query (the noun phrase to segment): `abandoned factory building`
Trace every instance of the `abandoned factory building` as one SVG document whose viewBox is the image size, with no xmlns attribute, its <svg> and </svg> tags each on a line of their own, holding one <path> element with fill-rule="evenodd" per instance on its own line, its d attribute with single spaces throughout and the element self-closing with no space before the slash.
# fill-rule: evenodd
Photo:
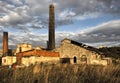
<svg viewBox="0 0 120 83">
<path fill-rule="evenodd" d="M 106 65 L 111 64 L 111 59 L 109 58 L 105 58 L 103 53 L 102 53 L 96 48 L 89 46 L 86 45 L 82 43 L 79 43 L 75 41 L 68 39 L 64 39 L 63 41 L 62 39 L 61 45 L 53 50 L 56 52 L 59 52 L 60 56 L 60 59 L 61 63 L 65 63 L 78 64 L 93 64 Z"/>
<path fill-rule="evenodd" d="M 112 63 L 112 62 L 111 58 L 107 57 L 105 57 L 104 53 L 100 52 L 98 49 L 91 46 L 86 45 L 82 43 L 77 42 L 69 39 L 63 39 L 61 42 L 60 46 L 59 46 L 54 49 L 50 51 L 45 50 L 45 49 L 40 48 L 35 49 L 35 48 L 33 49 L 31 45 L 27 44 L 20 44 L 17 46 L 15 56 L 7 56 L 2 58 L 2 64 L 5 65 L 11 65 L 16 62 L 18 63 L 16 64 L 23 64 L 27 66 L 32 65 L 30 64 L 41 63 L 50 63 L 54 64 L 58 63 L 62 63 L 79 64 L 85 64 L 102 65 L 108 65 Z M 30 47 L 31 49 L 28 48 Z M 18 50 L 19 48 L 19 52 Z"/>
</svg>

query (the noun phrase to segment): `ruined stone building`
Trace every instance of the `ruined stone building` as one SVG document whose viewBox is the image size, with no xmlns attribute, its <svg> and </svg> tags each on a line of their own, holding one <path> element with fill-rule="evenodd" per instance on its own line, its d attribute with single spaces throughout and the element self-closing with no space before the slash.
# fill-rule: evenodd
<svg viewBox="0 0 120 83">
<path fill-rule="evenodd" d="M 15 55 L 20 52 L 29 51 L 27 50 L 32 50 L 32 45 L 27 43 L 20 43 L 19 45 L 18 43 L 16 50 L 14 54 Z"/>
<path fill-rule="evenodd" d="M 55 52 L 59 52 L 60 54 L 60 59 L 61 63 L 65 63 L 78 64 L 94 64 L 105 65 L 109 65 L 111 63 L 111 59 L 109 58 L 105 58 L 103 53 L 102 53 L 96 48 L 89 46 L 86 45 L 82 43 L 79 43 L 75 41 L 68 39 L 64 39 L 63 41 L 62 39 L 61 45 L 55 49 L 54 50 Z"/>
<path fill-rule="evenodd" d="M 28 66 L 32 64 L 39 63 L 50 63 L 54 64 L 58 63 L 62 63 L 79 64 L 85 64 L 102 65 L 108 65 L 112 63 L 112 62 L 111 58 L 108 58 L 103 55 L 105 54 L 101 52 L 96 48 L 86 45 L 82 43 L 79 43 L 75 41 L 69 39 L 65 39 L 61 41 L 61 45 L 60 46 L 56 48 L 51 51 L 48 51 L 44 49 L 37 47 L 35 48 L 37 49 L 30 48 L 32 49 L 26 49 L 26 51 L 21 51 L 20 53 L 20 51 L 14 56 L 7 56 L 2 58 L 2 64 L 5 65 L 11 65 L 16 62 L 18 64 L 22 64 Z M 24 50 L 24 45 L 26 48 L 27 44 L 24 44 L 20 47 L 18 46 L 20 45 L 16 46 L 20 48 L 18 48 L 16 48 L 16 50 L 17 52 L 17 49 L 21 50 L 22 50 L 22 47 Z M 31 44 L 30 47 L 32 47 Z"/>
</svg>

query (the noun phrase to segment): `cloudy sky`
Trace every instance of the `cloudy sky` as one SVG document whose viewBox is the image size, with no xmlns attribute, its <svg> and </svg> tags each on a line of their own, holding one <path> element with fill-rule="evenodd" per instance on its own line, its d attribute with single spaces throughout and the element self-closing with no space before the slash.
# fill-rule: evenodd
<svg viewBox="0 0 120 83">
<path fill-rule="evenodd" d="M 55 5 L 56 33 L 56 45 L 59 45 L 61 40 L 65 38 L 69 38 L 79 42 L 81 42 L 94 46 L 104 45 L 107 46 L 115 46 L 120 45 L 119 40 L 120 42 L 120 0 L 53 0 L 53 4 Z M 9 32 L 9 48 L 11 48 L 15 47 L 18 43 L 22 43 L 22 42 L 31 44 L 34 46 L 46 46 L 46 42 L 48 39 L 48 17 L 50 0 L 0 0 L 0 48 L 2 48 L 2 40 L 3 32 L 5 31 Z"/>
</svg>

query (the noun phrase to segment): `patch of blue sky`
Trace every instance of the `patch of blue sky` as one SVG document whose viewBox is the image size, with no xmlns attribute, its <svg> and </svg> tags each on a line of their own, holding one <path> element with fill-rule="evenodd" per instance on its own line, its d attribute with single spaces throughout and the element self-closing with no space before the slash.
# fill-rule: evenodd
<svg viewBox="0 0 120 83">
<path fill-rule="evenodd" d="M 48 32 L 48 28 L 45 28 L 41 29 L 34 29 L 31 31 L 37 34 L 47 34 Z"/>
<path fill-rule="evenodd" d="M 89 27 L 87 28 L 92 27 L 93 27 L 101 24 L 109 21 L 116 20 L 120 19 L 120 17 L 118 16 L 107 14 L 105 15 L 103 15 L 96 18 L 89 19 L 82 21 L 79 22 L 81 26 L 85 27 Z"/>
<path fill-rule="evenodd" d="M 82 20 L 75 20 L 73 24 L 66 25 L 62 26 L 57 26 L 59 27 L 55 30 L 58 31 L 62 31 L 75 32 L 79 30 L 82 30 L 96 26 L 109 21 L 116 20 L 120 19 L 120 16 L 108 14 L 103 14 L 105 15 L 101 15 L 95 18 L 90 18 Z"/>
</svg>

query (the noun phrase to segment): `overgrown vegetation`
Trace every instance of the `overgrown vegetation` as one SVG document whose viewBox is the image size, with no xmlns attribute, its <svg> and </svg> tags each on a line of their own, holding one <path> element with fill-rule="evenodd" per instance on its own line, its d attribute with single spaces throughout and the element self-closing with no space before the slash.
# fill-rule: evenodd
<svg viewBox="0 0 120 83">
<path fill-rule="evenodd" d="M 111 57 L 116 59 L 120 59 L 120 47 L 103 47 L 105 48 L 100 48 L 99 50 L 104 53 L 105 53 L 106 57 Z"/>
<path fill-rule="evenodd" d="M 24 68 L 18 69 L 10 69 L 6 68 L 0 69 L 0 83 L 120 83 L 120 65 L 112 66 L 114 65 L 108 66 L 101 66 L 85 65 L 77 65 L 65 64 L 49 65 L 44 65 L 46 64 L 38 65 L 37 63 L 37 65 Z"/>
</svg>

